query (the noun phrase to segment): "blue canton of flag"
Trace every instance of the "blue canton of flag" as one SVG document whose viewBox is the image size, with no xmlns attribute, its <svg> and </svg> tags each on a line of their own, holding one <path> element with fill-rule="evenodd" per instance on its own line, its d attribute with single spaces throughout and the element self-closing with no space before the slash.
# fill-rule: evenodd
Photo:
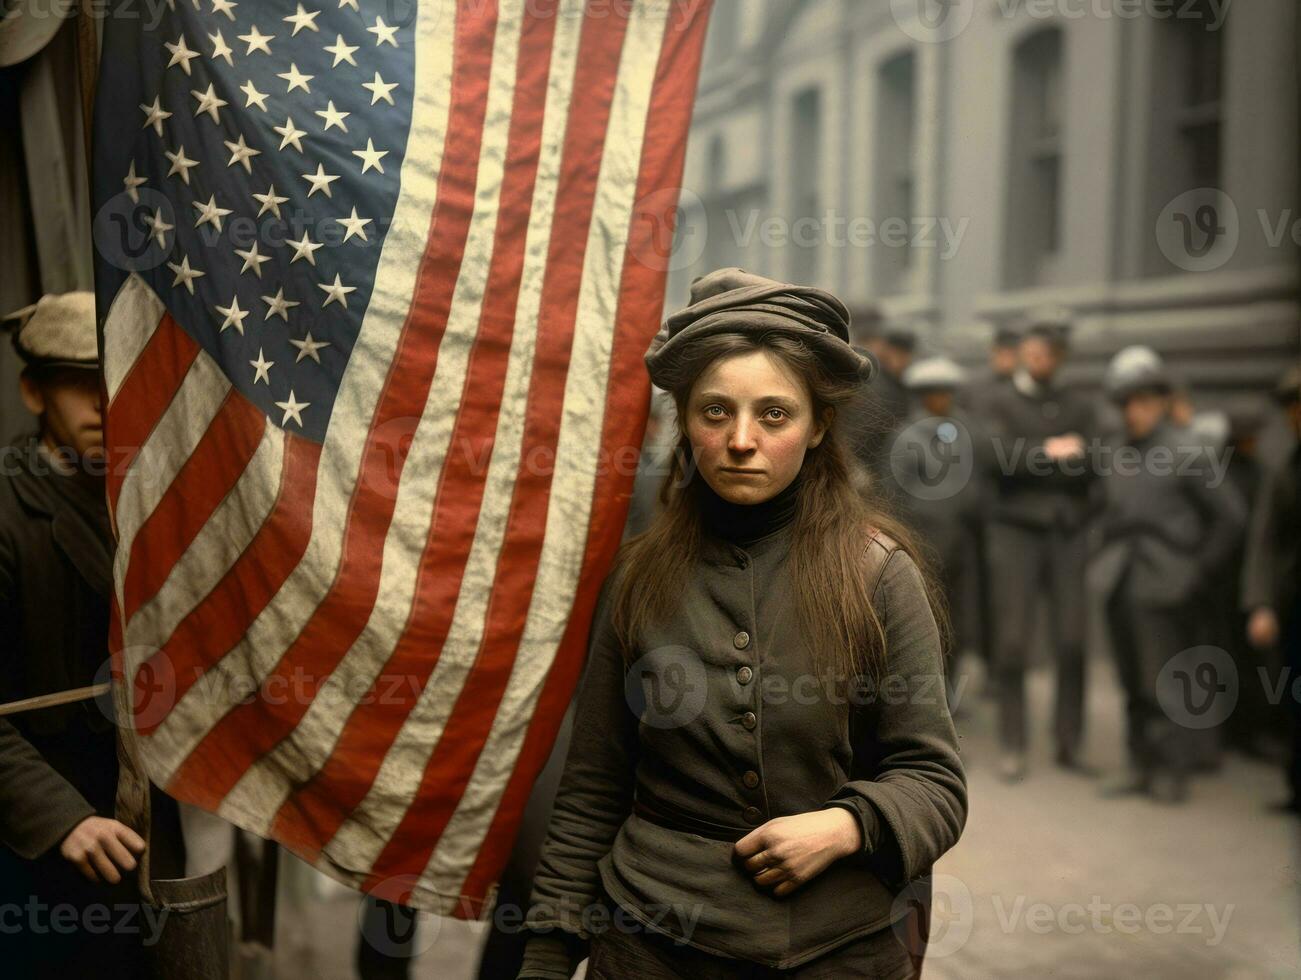
<svg viewBox="0 0 1301 980">
<path fill-rule="evenodd" d="M 319 442 L 323 438 L 338 387 L 373 289 L 376 269 L 396 199 L 411 119 L 414 58 L 410 24 L 395 17 L 392 3 L 340 0 L 337 9 L 305 10 L 302 3 L 179 0 L 150 28 L 117 31 L 102 72 L 96 118 L 120 138 L 98 142 L 95 175 L 101 187 L 116 186 L 118 194 L 96 219 L 96 246 L 123 275 L 136 271 L 160 297 L 172 317 L 215 360 L 235 387 L 280 426 Z M 145 17 L 145 9 L 124 4 L 121 17 Z M 101 283 L 101 294 L 114 295 L 121 282 Z"/>
</svg>

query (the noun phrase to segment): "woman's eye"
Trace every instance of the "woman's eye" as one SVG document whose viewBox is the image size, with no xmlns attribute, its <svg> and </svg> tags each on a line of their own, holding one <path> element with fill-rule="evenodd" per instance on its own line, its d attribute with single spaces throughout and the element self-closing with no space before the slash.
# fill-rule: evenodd
<svg viewBox="0 0 1301 980">
<path fill-rule="evenodd" d="M 786 413 L 781 409 L 773 408 L 766 413 L 766 417 L 770 421 L 777 422 L 784 421 L 786 417 Z"/>
<path fill-rule="evenodd" d="M 724 412 L 721 406 L 716 405 L 712 405 L 704 408 L 704 413 L 707 417 L 716 419 L 723 416 Z"/>
</svg>

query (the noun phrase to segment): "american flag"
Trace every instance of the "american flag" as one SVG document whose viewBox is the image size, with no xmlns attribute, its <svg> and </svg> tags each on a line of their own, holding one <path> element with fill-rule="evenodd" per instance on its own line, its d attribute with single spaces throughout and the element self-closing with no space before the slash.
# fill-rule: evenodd
<svg viewBox="0 0 1301 980">
<path fill-rule="evenodd" d="M 165 9 L 125 2 L 106 19 L 95 123 L 97 289 L 102 323 L 110 504 L 117 536 L 112 660 L 132 703 L 133 735 L 151 778 L 171 794 L 281 843 L 336 880 L 415 907 L 471 919 L 488 913 L 532 784 L 546 759 L 581 669 L 595 598 L 621 535 L 650 390 L 642 360 L 661 315 L 667 256 L 709 0 L 475 0 L 255 2 L 176 0 Z"/>
</svg>

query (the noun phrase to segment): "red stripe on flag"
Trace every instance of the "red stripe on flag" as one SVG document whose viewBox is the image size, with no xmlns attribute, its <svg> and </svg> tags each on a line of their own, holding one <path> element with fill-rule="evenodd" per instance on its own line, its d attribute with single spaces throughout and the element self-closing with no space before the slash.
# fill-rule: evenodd
<svg viewBox="0 0 1301 980">
<path fill-rule="evenodd" d="M 458 696 L 442 737 L 428 761 L 414 800 L 369 873 L 372 886 L 407 869 L 424 868 L 463 793 L 496 715 L 501 696 L 510 676 L 526 621 L 542 547 L 554 467 L 538 467 L 536 456 L 555 461 L 586 250 L 609 117 L 628 21 L 626 16 L 590 16 L 583 24 L 558 200 L 569 205 L 557 213 L 550 241 L 533 382 L 530 388 L 523 445 L 524 452 L 492 589 L 492 597 L 480 652 Z"/>
<path fill-rule="evenodd" d="M 235 645 L 300 560 L 311 533 L 312 511 L 301 504 L 314 495 L 321 446 L 313 441 L 286 432 L 281 482 L 270 514 L 248 546 L 223 577 L 220 583 L 181 623 L 159 651 L 150 657 L 139 673 L 147 678 L 167 677 L 168 705 L 149 704 L 146 722 L 139 718 L 153 691 L 137 683 L 135 712 L 141 734 L 150 735 L 185 693 L 197 682 L 211 663 Z"/>
<path fill-rule="evenodd" d="M 315 854 L 334 834 L 340 824 L 364 798 L 387 751 L 407 717 L 434 668 L 447 637 L 474 536 L 496 432 L 513 331 L 540 146 L 556 11 L 531 5 L 522 28 L 515 94 L 498 221 L 482 313 L 447 459 L 440 478 L 431 525 L 422 557 L 414 605 L 406 628 L 385 668 L 352 712 L 325 766 L 286 800 L 275 819 L 271 835 L 287 845 Z"/>
<path fill-rule="evenodd" d="M 709 10 L 699 7 L 691 24 L 675 24 L 672 16 L 668 19 L 646 126 L 637 197 L 622 274 L 619 312 L 613 346 L 602 440 L 606 460 L 615 460 L 622 445 L 640 447 L 646 424 L 650 385 L 642 357 L 657 329 L 663 305 L 667 265 L 648 258 L 658 256 L 665 228 L 670 241 L 684 164 L 687 127 L 690 122 Z M 598 471 L 582 575 L 564 637 L 533 714 L 522 749 L 493 820 L 461 892 L 472 898 L 485 895 L 508 861 L 533 784 L 548 759 L 584 662 L 596 598 L 621 540 L 636 474 L 618 465 L 608 465 Z M 471 907 L 453 912 L 455 917 L 479 917 L 480 909 Z"/>
<path fill-rule="evenodd" d="M 156 594 L 177 562 L 214 511 L 236 483 L 258 446 L 266 428 L 266 419 L 262 412 L 233 388 L 227 395 L 220 409 L 158 505 L 142 525 L 132 542 L 123 595 L 125 619 L 129 620 L 141 604 Z"/>
<path fill-rule="evenodd" d="M 106 479 L 110 508 L 115 510 L 125 476 L 143 444 L 172 400 L 200 350 L 200 346 L 166 313 L 128 373 L 109 408 L 105 424 L 106 443 L 109 447 L 110 464 Z"/>
<path fill-rule="evenodd" d="M 197 787 L 192 802 L 213 810 L 255 760 L 268 752 L 297 725 L 320 686 L 356 640 L 368 619 L 378 591 L 383 545 L 397 500 L 390 474 L 395 464 L 400 475 L 410 441 L 394 439 L 398 427 L 423 414 L 460 268 L 473 210 L 497 15 L 495 0 L 458 8 L 451 114 L 435 212 L 411 307 L 368 436 L 357 487 L 351 501 L 340 568 L 328 593 L 264 683 L 264 689 L 293 681 L 294 698 L 254 698 L 235 706 L 210 729 L 182 764 L 172 781 Z"/>
</svg>

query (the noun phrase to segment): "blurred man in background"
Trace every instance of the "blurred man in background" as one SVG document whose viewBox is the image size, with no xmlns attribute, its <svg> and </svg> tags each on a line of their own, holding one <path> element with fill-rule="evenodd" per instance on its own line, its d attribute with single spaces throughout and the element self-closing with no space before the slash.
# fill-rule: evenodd
<svg viewBox="0 0 1301 980">
<path fill-rule="evenodd" d="M 1231 496 L 1212 487 L 1212 473 L 1208 467 L 1183 465 L 1202 456 L 1201 447 L 1185 441 L 1186 432 L 1170 423 L 1171 383 L 1162 358 L 1148 347 L 1135 346 L 1118 352 L 1107 369 L 1104 388 L 1123 415 L 1123 430 L 1107 438 L 1108 461 L 1098 486 L 1102 503 L 1099 552 L 1094 561 L 1095 585 L 1102 594 L 1117 669 L 1126 697 L 1128 771 L 1117 781 L 1103 788 L 1106 795 L 1148 794 L 1160 802 L 1177 803 L 1185 799 L 1194 750 L 1189 731 L 1168 714 L 1166 706 L 1179 704 L 1179 674 L 1191 676 L 1192 665 L 1179 666 L 1201 639 L 1197 609 L 1206 602 L 1217 573 L 1229 564 L 1243 524 L 1244 513 Z"/>
<path fill-rule="evenodd" d="M 1025 682 L 1038 599 L 1048 600 L 1051 641 L 1057 673 L 1054 730 L 1057 765 L 1080 774 L 1093 774 L 1079 756 L 1083 736 L 1085 604 L 1084 600 L 1085 524 L 1090 512 L 1089 486 L 1094 475 L 1084 455 L 1096 425 L 1090 400 L 1062 386 L 1057 376 L 1067 354 L 1071 322 L 1068 312 L 1055 308 L 1034 310 L 1025 319 L 1019 351 L 1021 361 L 1009 384 L 991 394 L 983 418 L 989 437 L 988 467 L 998 495 L 990 511 L 987 558 L 991 589 L 994 645 L 991 670 L 999 704 L 1002 778 L 1011 782 L 1023 779 L 1027 765 L 1027 727 Z"/>
</svg>

